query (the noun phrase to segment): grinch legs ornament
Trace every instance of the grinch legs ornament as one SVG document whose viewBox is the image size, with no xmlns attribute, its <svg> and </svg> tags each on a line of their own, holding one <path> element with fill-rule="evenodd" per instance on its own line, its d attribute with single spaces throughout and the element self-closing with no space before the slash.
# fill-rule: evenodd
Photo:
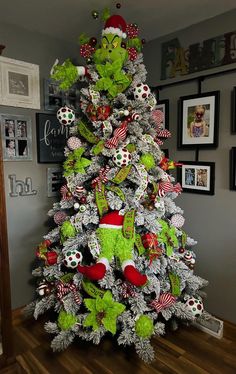
<svg viewBox="0 0 236 374">
<path fill-rule="evenodd" d="M 114 211 L 107 214 L 101 218 L 97 233 L 102 249 L 98 261 L 95 265 L 87 266 L 78 265 L 77 269 L 88 278 L 92 280 L 101 280 L 105 275 L 106 271 L 109 267 L 109 263 L 114 256 L 119 259 L 125 278 L 132 284 L 138 287 L 144 285 L 147 281 L 147 277 L 139 272 L 135 267 L 133 256 L 134 238 L 129 239 L 125 238 L 122 231 L 123 227 L 124 216 L 120 215 L 118 211 Z"/>
</svg>

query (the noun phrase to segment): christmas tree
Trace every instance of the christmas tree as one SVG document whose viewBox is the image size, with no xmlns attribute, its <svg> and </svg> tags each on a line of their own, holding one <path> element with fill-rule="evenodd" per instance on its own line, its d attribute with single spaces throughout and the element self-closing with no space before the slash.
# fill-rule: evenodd
<svg viewBox="0 0 236 374">
<path fill-rule="evenodd" d="M 60 83 L 61 89 L 67 90 L 81 78 L 87 84 L 81 91 L 81 114 L 76 120 L 73 110 L 63 106 L 56 115 L 60 123 L 70 127 L 70 133 L 65 150 L 64 174 L 65 182 L 61 189 L 61 198 L 48 213 L 55 221 L 55 227 L 46 235 L 36 251 L 40 264 L 33 272 L 37 279 L 37 299 L 28 306 L 36 318 L 50 308 L 57 313 L 56 321 L 46 323 L 45 328 L 48 332 L 56 335 L 52 341 L 52 348 L 56 351 L 64 349 L 77 337 L 98 344 L 105 334 L 113 334 L 119 345 L 134 345 L 139 356 L 148 363 L 155 357 L 150 341 L 151 337 L 164 334 L 166 324 L 186 320 L 192 321 L 207 314 L 203 309 L 202 298 L 205 294 L 200 290 L 208 282 L 193 274 L 195 255 L 191 248 L 196 242 L 185 233 L 183 211 L 173 202 L 181 192 L 181 187 L 171 174 L 172 169 L 180 166 L 165 157 L 160 147 L 170 135 L 169 131 L 162 128 L 163 113 L 155 108 L 156 100 L 146 82 L 146 70 L 143 63 L 142 48 L 143 41 L 139 37 L 139 30 L 136 24 L 127 24 L 120 15 L 110 15 L 107 9 L 102 15 L 105 22 L 99 46 L 95 37 L 90 38 L 84 34 L 80 37 L 80 53 L 86 60 L 86 66 L 74 66 L 69 59 L 61 65 L 57 64 L 53 67 L 52 78 Z"/>
</svg>

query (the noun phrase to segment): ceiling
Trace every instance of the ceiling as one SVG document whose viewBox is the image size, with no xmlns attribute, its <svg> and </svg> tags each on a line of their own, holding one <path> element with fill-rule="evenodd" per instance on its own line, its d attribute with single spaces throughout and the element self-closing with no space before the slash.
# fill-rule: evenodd
<svg viewBox="0 0 236 374">
<path fill-rule="evenodd" d="M 91 36 L 99 36 L 102 28 L 102 19 L 94 20 L 91 14 L 92 10 L 96 10 L 101 14 L 104 7 L 110 7 L 112 13 L 119 13 L 125 18 L 127 22 L 135 22 L 140 26 L 141 32 L 141 37 L 150 40 L 170 33 L 236 8 L 236 0 L 142 0 L 121 0 L 121 10 L 115 8 L 118 1 L 106 0 L 1 0 L 1 21 L 23 27 L 30 31 L 36 31 L 44 34 L 71 42 L 75 42 L 80 34 L 84 32 Z"/>
</svg>

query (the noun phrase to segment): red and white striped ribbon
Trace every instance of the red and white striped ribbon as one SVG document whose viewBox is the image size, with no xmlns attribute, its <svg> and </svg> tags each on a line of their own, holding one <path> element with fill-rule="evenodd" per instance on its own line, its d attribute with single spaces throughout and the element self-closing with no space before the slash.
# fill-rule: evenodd
<svg viewBox="0 0 236 374">
<path fill-rule="evenodd" d="M 123 282 L 121 286 L 122 292 L 122 294 L 123 298 L 134 297 L 138 296 L 137 295 L 137 294 L 134 289 L 133 286 L 125 282 L 124 283 Z"/>
<path fill-rule="evenodd" d="M 159 185 L 158 194 L 160 197 L 164 197 L 166 193 L 171 192 L 176 192 L 177 194 L 181 193 L 182 189 L 182 188 L 179 182 L 175 185 L 173 185 L 169 180 L 167 181 L 163 181 L 159 182 Z"/>
<path fill-rule="evenodd" d="M 161 127 L 159 126 L 163 123 L 164 119 L 164 113 L 160 110 L 157 109 L 157 110 L 152 111 L 152 117 L 154 120 L 157 126 L 157 127 Z"/>
<path fill-rule="evenodd" d="M 74 299 L 77 304 L 80 304 L 82 300 L 81 299 L 81 298 L 77 292 L 77 288 L 75 284 L 65 284 L 62 282 L 58 282 L 57 287 L 57 296 L 60 301 L 61 301 L 62 297 L 70 292 L 72 292 L 73 293 Z"/>
<path fill-rule="evenodd" d="M 109 172 L 110 168 L 107 164 L 106 167 L 100 169 L 99 174 L 99 176 L 94 179 L 93 179 L 92 183 L 92 187 L 95 188 L 97 184 L 98 186 L 98 191 L 101 192 L 102 188 L 102 183 L 107 183 L 108 181 L 107 173 Z"/>
<path fill-rule="evenodd" d="M 171 137 L 171 132 L 169 130 L 165 129 L 157 131 L 157 135 L 155 135 L 159 138 L 167 138 Z"/>
<path fill-rule="evenodd" d="M 175 303 L 176 299 L 172 294 L 168 293 L 164 293 L 160 295 L 159 299 L 156 299 L 151 302 L 150 305 L 152 307 L 159 313 L 162 310 L 169 307 Z"/>
<path fill-rule="evenodd" d="M 78 195 L 84 192 L 85 190 L 83 186 L 81 186 L 77 185 L 74 192 L 75 195 Z"/>
<path fill-rule="evenodd" d="M 124 121 L 119 128 L 115 129 L 114 134 L 113 132 L 113 137 L 106 141 L 105 146 L 106 147 L 110 149 L 115 148 L 116 148 L 119 142 L 119 141 L 123 141 L 126 139 L 127 127 L 127 121 Z"/>
</svg>

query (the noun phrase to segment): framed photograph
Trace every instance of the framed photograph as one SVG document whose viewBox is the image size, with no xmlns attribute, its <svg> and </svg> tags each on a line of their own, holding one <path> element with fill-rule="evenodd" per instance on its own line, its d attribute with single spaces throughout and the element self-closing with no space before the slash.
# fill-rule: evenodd
<svg viewBox="0 0 236 374">
<path fill-rule="evenodd" d="M 79 90 L 77 84 L 76 84 L 70 88 L 67 92 L 62 91 L 59 86 L 59 84 L 54 81 L 50 79 L 46 79 L 48 80 L 45 80 L 44 88 L 45 92 L 45 110 L 50 111 L 56 112 L 58 109 L 65 105 L 66 105 L 72 109 L 76 112 L 78 112 L 80 108 Z"/>
<path fill-rule="evenodd" d="M 219 114 L 219 103 L 220 95 L 218 91 L 203 93 L 202 94 L 180 97 L 179 108 L 178 137 L 178 148 L 192 148 L 196 147 L 207 148 L 216 148 L 218 145 L 218 136 Z"/>
<path fill-rule="evenodd" d="M 39 66 L 34 64 L 29 63 L 0 56 L 0 105 L 12 106 L 17 107 L 36 109 L 40 109 L 40 95 L 39 72 Z"/>
<path fill-rule="evenodd" d="M 236 134 L 236 87 L 233 88 L 232 97 L 232 110 L 231 127 L 231 132 L 232 134 Z"/>
<path fill-rule="evenodd" d="M 169 129 L 169 100 L 158 100 L 155 109 L 160 110 L 163 114 L 163 122 L 161 124 L 161 129 Z"/>
<path fill-rule="evenodd" d="M 211 162 L 206 162 L 178 161 L 183 164 L 182 167 L 177 167 L 177 179 L 182 186 L 184 192 L 187 192 L 203 194 L 214 195 L 215 173 L 215 163 Z"/>
<path fill-rule="evenodd" d="M 230 151 L 230 190 L 236 190 L 236 147 L 232 147 Z"/>
<path fill-rule="evenodd" d="M 31 122 L 31 118 L 26 116 L 19 115 L 5 114 L 0 114 L 1 132 L 3 155 L 3 161 L 19 161 L 32 160 L 32 143 Z"/>
<path fill-rule="evenodd" d="M 36 116 L 37 140 L 37 147 L 38 163 L 62 163 L 65 159 L 64 153 L 64 149 L 67 140 L 69 136 L 69 130 L 68 126 L 61 125 L 57 119 L 56 114 L 37 113 Z"/>
<path fill-rule="evenodd" d="M 55 167 L 53 168 L 47 168 L 47 184 L 48 190 L 47 188 L 48 193 L 48 197 L 53 197 L 59 195 L 61 186 L 63 185 L 63 172 L 62 167 Z"/>
</svg>

